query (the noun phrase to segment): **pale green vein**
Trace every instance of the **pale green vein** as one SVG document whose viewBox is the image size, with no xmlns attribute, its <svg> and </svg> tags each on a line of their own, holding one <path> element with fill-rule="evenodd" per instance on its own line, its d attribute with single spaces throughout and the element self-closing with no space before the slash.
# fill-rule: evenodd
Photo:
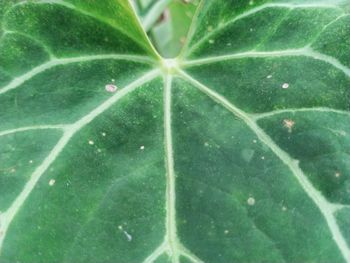
<svg viewBox="0 0 350 263">
<path fill-rule="evenodd" d="M 325 62 L 342 71 L 346 75 L 350 78 L 350 68 L 344 65 L 338 60 L 335 58 L 318 52 L 309 47 L 305 47 L 298 49 L 291 49 L 275 51 L 251 51 L 239 53 L 217 56 L 215 56 L 187 61 L 182 62 L 181 65 L 185 67 L 202 65 L 207 64 L 220 62 L 237 59 L 252 58 L 281 57 L 294 57 L 292 56 L 301 57 L 308 57 Z"/>
<path fill-rule="evenodd" d="M 142 56 L 131 55 L 113 54 L 104 54 L 100 55 L 82 56 L 68 58 L 54 59 L 47 62 L 34 68 L 28 72 L 20 76 L 13 79 L 12 81 L 2 88 L 0 88 L 0 94 L 4 93 L 10 90 L 18 87 L 27 81 L 39 74 L 43 72 L 59 65 L 62 65 L 74 63 L 91 61 L 98 60 L 114 59 L 117 60 L 127 60 L 137 62 L 152 64 L 154 61 L 148 57 Z"/>
<path fill-rule="evenodd" d="M 164 240 L 162 244 L 151 253 L 143 262 L 144 263 L 152 263 L 165 252 L 167 252 L 168 248 L 168 245 L 166 241 Z"/>
<path fill-rule="evenodd" d="M 177 234 L 176 211 L 176 178 L 174 168 L 173 146 L 172 137 L 171 110 L 172 93 L 171 89 L 172 85 L 172 76 L 173 70 L 177 67 L 176 60 L 170 59 L 163 60 L 164 71 L 164 133 L 165 135 L 164 146 L 166 161 L 166 217 L 165 219 L 166 233 L 163 241 L 142 263 L 153 263 L 161 254 L 166 253 L 170 256 L 172 263 L 180 263 L 179 259 L 180 255 L 185 256 L 195 263 L 200 263 L 204 262 L 201 260 L 182 244 L 179 239 Z"/>
<path fill-rule="evenodd" d="M 318 39 L 326 29 L 332 25 L 337 22 L 341 19 L 347 16 L 350 16 L 350 14 L 342 14 L 340 15 L 333 20 L 328 23 L 329 24 L 324 25 L 320 32 L 316 35 L 312 41 L 309 42 L 311 43 L 306 46 L 311 47 Z"/>
<path fill-rule="evenodd" d="M 68 3 L 62 0 L 40 0 L 33 2 L 29 0 L 25 0 L 13 5 L 8 11 L 8 12 L 13 8 L 20 5 L 29 4 L 50 4 L 59 5 L 79 13 L 81 14 L 92 18 L 103 23 L 107 24 L 117 30 L 121 33 L 124 34 L 134 41 L 142 46 L 143 46 L 139 39 L 137 39 L 121 28 L 116 26 L 115 24 L 112 24 L 107 21 L 106 20 L 91 13 L 76 7 L 75 5 Z"/>
<path fill-rule="evenodd" d="M 195 255 L 189 250 L 181 244 L 180 243 L 179 250 L 181 255 L 187 257 L 189 259 L 194 263 L 204 263 L 204 261 L 203 261 Z"/>
<path fill-rule="evenodd" d="M 100 105 L 80 119 L 74 123 L 65 127 L 63 135 L 44 160 L 34 171 L 30 176 L 30 178 L 19 195 L 17 197 L 11 205 L 2 215 L 2 220 L 0 228 L 1 235 L 0 238 L 0 252 L 9 227 L 13 219 L 34 188 L 41 177 L 50 166 L 54 162 L 70 140 L 76 133 L 109 108 L 115 103 L 126 95 L 133 91 L 144 84 L 152 80 L 159 75 L 159 70 L 152 70 L 116 93 L 116 94 L 108 99 Z"/>
<path fill-rule="evenodd" d="M 348 111 L 339 110 L 325 107 L 315 107 L 311 108 L 307 108 L 291 109 L 285 109 L 277 110 L 269 112 L 262 113 L 250 114 L 251 118 L 255 120 L 257 120 L 274 116 L 280 114 L 285 113 L 289 113 L 308 112 L 320 112 L 331 113 L 335 113 L 343 115 L 346 115 L 350 117 L 350 112 Z"/>
<path fill-rule="evenodd" d="M 21 132 L 32 130 L 36 130 L 53 129 L 57 129 L 62 130 L 66 129 L 68 125 L 60 124 L 56 125 L 44 125 L 30 126 L 13 129 L 8 130 L 0 131 L 0 138 L 1 136 L 5 136 L 7 135 L 16 133 Z"/>
<path fill-rule="evenodd" d="M 223 29 L 240 20 L 247 17 L 269 8 L 285 8 L 289 9 L 308 8 L 325 8 L 338 9 L 339 7 L 335 5 L 335 3 L 331 4 L 323 3 L 309 3 L 303 4 L 283 3 L 268 3 L 251 9 L 243 13 L 224 23 L 209 33 L 207 34 L 192 46 L 190 48 L 187 52 L 188 55 L 198 48 Z M 333 1 L 336 2 L 338 1 Z"/>
<path fill-rule="evenodd" d="M 172 259 L 173 263 L 179 263 L 179 256 L 177 248 L 178 240 L 177 236 L 176 213 L 176 203 L 175 180 L 174 166 L 173 149 L 172 137 L 171 118 L 171 92 L 172 78 L 169 74 L 165 77 L 164 98 L 164 116 L 165 142 L 166 164 L 167 177 L 166 198 L 166 239 L 169 246 L 170 252 Z"/>
<path fill-rule="evenodd" d="M 264 144 L 269 147 L 272 152 L 289 168 L 304 190 L 315 204 L 316 204 L 324 217 L 327 223 L 333 238 L 345 260 L 350 263 L 350 250 L 342 234 L 334 216 L 334 205 L 328 202 L 322 194 L 313 186 L 299 166 L 299 161 L 294 159 L 286 152 L 281 149 L 257 124 L 248 114 L 235 106 L 224 97 L 204 85 L 183 71 L 178 70 L 178 74 L 208 96 L 231 112 L 236 116 L 244 121 Z"/>
<path fill-rule="evenodd" d="M 56 59 L 56 57 L 53 53 L 48 46 L 47 46 L 41 41 L 28 34 L 21 32 L 17 31 L 9 30 L 6 29 L 3 34 L 3 36 L 7 35 L 8 34 L 16 34 L 25 37 L 42 47 L 46 53 L 47 53 L 51 60 Z"/>
</svg>

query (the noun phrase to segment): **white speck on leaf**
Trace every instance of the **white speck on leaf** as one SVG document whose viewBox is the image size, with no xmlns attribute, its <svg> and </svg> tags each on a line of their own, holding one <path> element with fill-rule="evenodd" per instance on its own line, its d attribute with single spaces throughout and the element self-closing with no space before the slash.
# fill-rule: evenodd
<svg viewBox="0 0 350 263">
<path fill-rule="evenodd" d="M 208 42 L 211 44 L 215 43 L 216 42 L 212 39 L 211 38 Z"/>
<path fill-rule="evenodd" d="M 141 147 L 140 145 L 140 150 L 144 150 L 145 148 L 145 146 L 143 144 Z"/>
<path fill-rule="evenodd" d="M 226 234 L 230 233 L 228 232 L 230 231 L 226 229 L 224 232 Z"/>
<path fill-rule="evenodd" d="M 282 88 L 285 89 L 289 88 L 289 84 L 287 83 L 283 83 Z"/>
<path fill-rule="evenodd" d="M 49 185 L 52 186 L 54 185 L 56 181 L 54 180 L 56 179 L 50 179 L 49 181 Z"/>
<path fill-rule="evenodd" d="M 296 123 L 292 120 L 288 119 L 284 119 L 283 122 L 283 126 L 288 129 L 288 132 L 291 133 L 292 131 L 292 129 L 295 124 Z"/>
<path fill-rule="evenodd" d="M 253 197 L 249 197 L 247 200 L 247 204 L 251 206 L 253 206 L 255 203 L 255 199 Z"/>
<path fill-rule="evenodd" d="M 114 92 L 118 89 L 116 85 L 112 84 L 107 84 L 105 87 L 106 91 L 113 93 Z"/>
<path fill-rule="evenodd" d="M 257 143 L 257 139 L 256 141 L 254 138 L 253 143 Z"/>
<path fill-rule="evenodd" d="M 339 178 L 341 176 L 340 172 L 336 172 L 335 175 L 336 178 Z"/>
<path fill-rule="evenodd" d="M 272 75 L 268 75 L 267 78 L 267 79 L 271 79 L 272 77 Z"/>
<path fill-rule="evenodd" d="M 123 232 L 129 242 L 132 241 L 132 235 L 131 235 L 126 231 L 124 230 L 122 225 L 120 225 L 119 224 L 118 229 Z"/>
<path fill-rule="evenodd" d="M 285 206 L 283 206 L 282 209 L 282 211 L 287 211 L 287 207 Z"/>
<path fill-rule="evenodd" d="M 100 133 L 103 134 L 101 135 L 105 137 L 106 135 L 106 133 L 105 132 Z"/>
<path fill-rule="evenodd" d="M 33 162 L 33 160 L 29 160 L 29 163 L 32 164 Z"/>
<path fill-rule="evenodd" d="M 87 142 L 91 145 L 94 145 L 94 141 L 90 140 Z"/>
</svg>

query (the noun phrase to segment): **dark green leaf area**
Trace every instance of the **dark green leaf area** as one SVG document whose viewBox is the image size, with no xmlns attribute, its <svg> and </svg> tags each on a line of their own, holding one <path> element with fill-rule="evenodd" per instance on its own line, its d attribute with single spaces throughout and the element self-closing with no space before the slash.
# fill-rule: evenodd
<svg viewBox="0 0 350 263">
<path fill-rule="evenodd" d="M 61 135 L 61 132 L 50 130 L 38 130 L 34 131 L 25 131 L 14 134 L 5 135 L 0 137 L 0 194 L 0 211 L 5 211 L 15 199 L 29 178 L 29 176 L 46 157 L 58 140 Z M 44 138 L 45 143 L 42 143 Z"/>
<path fill-rule="evenodd" d="M 49 68 L 18 87 L 0 96 L 0 116 L 1 120 L 0 127 L 4 129 L 9 128 L 17 128 L 21 126 L 40 124 L 68 124 L 76 121 L 95 108 L 114 94 L 106 90 L 106 85 L 111 84 L 117 86 L 118 90 L 122 89 L 133 80 L 141 76 L 150 69 L 149 65 L 123 60 L 100 60 L 67 64 Z M 12 122 L 15 117 L 16 122 Z"/>
<path fill-rule="evenodd" d="M 16 31 L 27 34 L 41 42 L 56 56 L 62 57 L 85 54 L 115 53 L 144 54 L 144 49 L 137 44 L 128 36 L 120 30 L 92 16 L 83 13 L 78 9 L 60 5 L 24 3 L 13 7 L 7 14 L 4 19 L 5 27 L 7 30 Z"/>
<path fill-rule="evenodd" d="M 341 229 L 348 244 L 349 246 L 350 244 L 350 230 L 349 232 L 350 226 L 350 220 L 349 222 L 350 214 L 350 208 L 348 207 L 346 207 L 336 213 L 336 216 L 337 222 L 339 225 Z"/>
<path fill-rule="evenodd" d="M 174 105 L 173 118 L 175 171 L 177 175 L 177 214 L 179 238 L 192 252 L 198 255 L 206 262 L 220 262 L 227 263 L 229 258 L 232 262 L 297 262 L 314 261 L 343 262 L 342 256 L 337 251 L 330 232 L 324 226 L 325 222 L 319 211 L 308 197 L 291 172 L 256 136 L 242 121 L 235 118 L 232 114 L 185 82 L 177 80 L 174 86 Z"/>
<path fill-rule="evenodd" d="M 324 195 L 329 201 L 344 204 L 350 204 L 350 137 L 349 133 L 350 121 L 348 114 L 319 112 L 315 110 L 315 112 L 284 113 L 260 120 L 259 123 L 277 144 L 294 158 L 300 162 L 300 166 L 304 171 L 311 181 Z"/>
<path fill-rule="evenodd" d="M 29 37 L 16 33 L 7 33 L 2 38 L 0 42 L 0 68 L 13 76 L 17 76 L 22 74 L 28 71 L 32 68 L 41 64 L 49 60 L 49 55 L 43 46 L 39 43 Z"/>
<path fill-rule="evenodd" d="M 350 47 L 349 49 L 350 43 L 350 14 L 344 14 L 343 16 L 339 16 L 339 18 L 327 27 L 324 31 L 320 36 L 317 41 L 314 42 L 313 47 L 314 49 L 338 59 L 342 63 L 347 66 L 350 66 Z"/>
<path fill-rule="evenodd" d="M 16 218 L 2 253 L 2 262 L 140 262 L 158 246 L 164 236 L 165 198 L 164 194 L 166 182 L 163 151 L 163 122 L 161 82 L 158 80 L 145 85 L 138 90 L 124 98 L 94 120 L 74 136 L 62 153 L 45 173 Z"/>
<path fill-rule="evenodd" d="M 301 57 L 283 57 L 279 58 L 246 58 L 229 60 L 210 64 L 191 67 L 187 71 L 207 86 L 216 91 L 244 111 L 253 113 L 269 111 L 277 109 L 307 107 L 327 107 L 346 110 L 349 108 L 350 92 L 350 78 L 340 71 L 327 63 L 309 58 Z"/>
</svg>

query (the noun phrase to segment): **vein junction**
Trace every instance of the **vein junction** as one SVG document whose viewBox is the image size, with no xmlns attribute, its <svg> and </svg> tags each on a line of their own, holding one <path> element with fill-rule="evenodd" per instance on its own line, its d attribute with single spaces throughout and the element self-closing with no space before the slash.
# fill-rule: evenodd
<svg viewBox="0 0 350 263">
<path fill-rule="evenodd" d="M 164 253 L 168 253 L 171 257 L 173 263 L 178 263 L 180 254 L 195 262 L 202 262 L 199 258 L 182 245 L 177 235 L 176 224 L 176 209 L 175 178 L 172 142 L 171 119 L 171 88 L 172 78 L 170 71 L 175 69 L 179 75 L 241 119 L 255 132 L 259 139 L 269 147 L 290 169 L 308 195 L 319 208 L 326 220 L 334 239 L 345 259 L 350 263 L 350 251 L 335 220 L 334 213 L 345 206 L 329 203 L 322 195 L 308 180 L 299 166 L 298 162 L 277 146 L 274 142 L 256 123 L 258 119 L 267 117 L 289 110 L 284 110 L 254 115 L 250 115 L 240 110 L 223 97 L 202 84 L 178 68 L 177 64 L 170 60 L 165 64 L 169 72 L 165 73 L 164 104 L 164 125 L 167 180 L 166 201 L 167 212 L 166 217 L 166 235 L 163 242 L 145 259 L 145 263 L 151 263 Z M 0 136 L 37 129 L 59 129 L 63 130 L 63 135 L 47 157 L 35 170 L 22 191 L 7 211 L 0 215 L 1 222 L 0 251 L 8 229 L 13 219 L 41 177 L 62 151 L 76 133 L 120 99 L 140 86 L 156 77 L 160 72 L 156 70 L 148 73 L 121 90 L 75 123 L 66 125 L 47 125 L 23 127 L 0 132 Z M 345 75 L 350 76 L 350 69 L 334 58 L 320 53 L 307 46 L 299 49 L 259 52 L 261 51 L 252 51 L 227 55 L 211 57 L 184 62 L 182 66 L 188 67 L 234 59 L 253 57 L 272 57 L 295 56 L 304 56 L 323 61 L 342 71 Z M 124 59 L 148 63 L 154 63 L 148 57 L 114 54 L 100 55 L 84 56 L 60 59 L 53 57 L 46 63 L 36 67 L 25 74 L 14 79 L 7 85 L 0 89 L 0 94 L 19 87 L 25 82 L 39 74 L 55 66 L 78 62 L 102 59 Z M 292 8 L 313 8 L 317 7 L 328 8 L 336 8 L 332 5 L 306 4 L 295 5 L 291 4 L 266 4 L 249 11 L 228 22 L 225 26 L 247 16 L 267 8 L 277 7 Z M 342 112 L 326 108 L 290 109 L 294 112 L 304 110 L 327 111 L 350 115 L 349 112 Z M 55 3 L 71 8 L 75 7 L 59 0 L 41 0 L 40 3 Z M 219 28 L 198 42 L 191 48 L 194 49 L 213 35 Z"/>
</svg>

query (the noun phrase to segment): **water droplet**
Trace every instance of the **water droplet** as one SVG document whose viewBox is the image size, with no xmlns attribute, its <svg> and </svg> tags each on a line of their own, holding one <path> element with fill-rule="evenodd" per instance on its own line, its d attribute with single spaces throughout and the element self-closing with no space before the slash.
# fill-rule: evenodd
<svg viewBox="0 0 350 263">
<path fill-rule="evenodd" d="M 251 206 L 253 206 L 255 203 L 255 199 L 253 197 L 249 197 L 247 200 L 247 204 Z"/>
<path fill-rule="evenodd" d="M 114 92 L 118 89 L 116 85 L 112 84 L 107 84 L 105 87 L 106 91 L 109 92 L 113 93 Z"/>
<path fill-rule="evenodd" d="M 282 86 L 283 89 L 285 89 L 289 88 L 289 84 L 288 83 L 284 83 Z"/>
</svg>

